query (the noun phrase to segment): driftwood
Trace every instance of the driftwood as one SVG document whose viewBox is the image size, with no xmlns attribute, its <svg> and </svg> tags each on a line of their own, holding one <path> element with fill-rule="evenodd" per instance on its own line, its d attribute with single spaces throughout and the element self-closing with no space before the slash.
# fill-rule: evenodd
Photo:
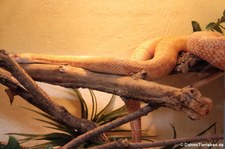
<svg viewBox="0 0 225 149">
<path fill-rule="evenodd" d="M 5 70 L 0 68 L 0 83 L 8 87 L 11 90 L 6 90 L 7 93 L 10 97 L 12 102 L 13 99 L 12 99 L 14 95 L 18 95 L 25 99 L 28 102 L 37 107 L 43 111 L 54 117 L 55 119 L 76 131 L 81 130 L 80 134 L 81 133 L 83 133 L 92 129 L 96 127 L 94 123 L 87 120 L 83 120 L 76 117 L 70 114 L 63 106 L 59 105 L 51 100 L 47 99 L 49 98 L 39 96 L 39 94 L 33 94 L 32 92 L 28 92 L 28 90 L 21 85 L 9 72 Z"/>
<path fill-rule="evenodd" d="M 153 82 L 132 78 L 134 77 L 112 75 L 97 73 L 82 69 L 69 66 L 63 66 L 40 64 L 31 64 L 27 65 L 22 65 L 28 74 L 35 80 L 52 84 L 60 85 L 66 87 L 72 88 L 79 87 L 88 88 L 102 91 L 115 94 L 124 97 L 139 100 L 148 103 L 154 103 L 161 104 L 161 106 L 167 107 L 178 111 L 182 111 L 186 113 L 190 118 L 194 119 L 198 119 L 205 115 L 210 111 L 211 107 L 211 100 L 205 97 L 203 97 L 197 89 L 190 87 L 183 88 L 181 89 L 164 85 L 158 84 Z"/>
<path fill-rule="evenodd" d="M 5 69 L 0 69 L 0 83 L 10 88 L 7 92 L 12 101 L 14 94 L 18 94 L 30 103 L 54 117 L 55 119 L 69 127 L 83 134 L 68 143 L 70 148 L 72 146 L 77 146 L 87 140 L 88 140 L 122 124 L 130 121 L 136 118 L 147 114 L 157 108 L 162 107 L 167 107 L 178 111 L 182 111 L 186 113 L 186 115 L 193 119 L 198 119 L 207 115 L 211 108 L 211 101 L 208 97 L 203 97 L 197 89 L 192 87 L 187 87 L 181 89 L 163 85 L 148 81 L 141 80 L 131 76 L 124 76 L 112 75 L 97 73 L 86 70 L 65 65 L 55 65 L 39 64 L 19 65 L 2 50 L 0 53 L 0 66 Z M 40 81 L 71 88 L 79 88 L 77 87 L 89 88 L 115 94 L 126 98 L 130 98 L 151 104 L 142 109 L 103 126 L 96 128 L 96 124 L 87 120 L 80 119 L 70 114 L 64 107 L 53 102 L 46 93 L 37 86 L 37 84 L 32 80 Z M 188 67 L 200 62 L 196 58 L 190 57 L 187 63 L 178 63 L 178 64 L 172 73 L 177 73 L 195 70 Z M 107 138 L 102 134 L 96 141 L 107 141 Z M 216 69 L 206 69 L 203 71 L 214 70 Z M 204 81 L 200 83 L 203 84 L 207 81 Z M 203 65 L 204 67 L 209 64 Z"/>
<path fill-rule="evenodd" d="M 16 94 L 20 95 L 22 97 L 27 101 L 53 117 L 59 122 L 65 125 L 75 131 L 81 134 L 86 132 L 98 126 L 94 122 L 84 119 L 80 119 L 76 117 L 71 114 L 62 106 L 52 101 L 48 95 L 42 90 L 20 66 L 18 63 L 17 63 L 12 59 L 3 51 L 1 51 L 0 55 L 0 59 L 2 60 L 4 65 L 6 69 L 12 73 L 12 74 L 3 69 L 0 69 L 0 82 L 8 87 L 12 92 L 7 91 L 8 94 L 11 99 Z M 107 139 L 102 136 L 102 138 L 97 140 L 100 141 L 104 141 Z"/>
<path fill-rule="evenodd" d="M 221 134 L 214 134 L 216 135 L 204 136 L 199 136 L 187 138 L 181 138 L 165 140 L 153 142 L 139 143 L 131 143 L 126 140 L 122 140 L 114 142 L 112 142 L 102 145 L 95 147 L 87 148 L 90 149 L 127 149 L 145 148 L 154 147 L 156 147 L 174 145 L 179 144 L 179 146 L 177 148 L 186 146 L 191 148 L 193 145 L 197 145 L 200 149 L 201 145 L 202 144 L 195 143 L 197 144 L 190 144 L 193 142 L 210 141 L 216 140 L 214 141 L 216 142 L 219 140 L 223 140 L 223 135 Z M 218 143 L 216 144 L 208 144 L 208 147 L 215 145 L 219 145 L 217 147 L 221 148 L 223 144 L 222 143 Z M 204 143 L 203 144 L 204 146 Z"/>
</svg>

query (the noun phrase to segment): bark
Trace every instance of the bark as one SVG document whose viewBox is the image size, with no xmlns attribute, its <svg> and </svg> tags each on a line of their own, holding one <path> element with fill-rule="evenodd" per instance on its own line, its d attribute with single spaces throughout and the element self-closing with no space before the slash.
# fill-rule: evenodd
<svg viewBox="0 0 225 149">
<path fill-rule="evenodd" d="M 18 94 L 22 97 L 27 101 L 53 117 L 60 123 L 61 123 L 67 126 L 73 130 L 81 134 L 86 132 L 98 126 L 93 122 L 89 121 L 85 119 L 80 119 L 76 117 L 71 114 L 62 106 L 52 101 L 49 96 L 45 93 L 19 65 L 12 59 L 3 51 L 0 52 L 0 57 L 1 59 L 4 63 L 4 67 L 12 73 L 12 74 L 3 69 L 0 69 L 0 82 L 5 85 L 11 90 L 15 93 L 9 93 L 8 91 L 8 95 Z M 102 141 L 106 139 L 102 137 L 99 141 L 101 140 Z"/>
<path fill-rule="evenodd" d="M 89 140 L 95 136 L 100 135 L 100 134 L 110 130 L 128 122 L 142 116 L 146 115 L 150 112 L 151 112 L 159 107 L 159 105 L 148 105 L 134 112 L 122 117 L 115 120 L 106 124 L 100 126 L 90 131 L 79 136 L 66 144 L 61 148 L 64 149 L 71 149 L 78 148 L 80 144 L 81 144 L 86 141 Z"/>
<path fill-rule="evenodd" d="M 224 138 L 222 134 L 213 134 L 215 135 L 203 136 L 198 136 L 186 138 L 181 138 L 166 140 L 158 141 L 154 142 L 138 143 L 129 143 L 128 141 L 124 140 L 120 141 L 112 142 L 102 145 L 101 145 L 94 147 L 88 148 L 91 149 L 115 149 L 113 148 L 120 149 L 128 149 L 142 148 L 157 147 L 173 145 L 181 145 L 177 148 L 187 146 L 189 145 L 189 143 L 197 142 L 210 141 L 210 143 L 208 143 L 209 146 L 212 141 L 217 140 L 223 140 Z M 217 142 L 216 145 L 223 144 L 218 142 Z M 196 144 L 194 145 L 199 145 L 198 147 L 202 147 L 200 146 L 201 144 Z M 222 147 L 221 145 L 219 148 Z M 201 143 L 204 144 L 206 143 Z"/>
<path fill-rule="evenodd" d="M 152 104 L 161 104 L 161 106 L 167 107 L 178 111 L 182 111 L 186 113 L 190 118 L 195 119 L 199 119 L 204 116 L 207 115 L 211 108 L 212 104 L 210 99 L 202 96 L 200 92 L 196 89 L 191 87 L 182 88 L 182 89 L 177 88 L 159 84 L 152 82 L 134 78 L 127 76 L 123 76 L 104 74 L 92 72 L 84 69 L 61 65 L 61 66 L 54 65 L 40 64 L 30 64 L 28 65 L 22 65 L 26 71 L 34 80 L 62 86 L 72 88 L 80 87 L 93 89 L 114 94 L 127 98 L 141 101 Z"/>
</svg>

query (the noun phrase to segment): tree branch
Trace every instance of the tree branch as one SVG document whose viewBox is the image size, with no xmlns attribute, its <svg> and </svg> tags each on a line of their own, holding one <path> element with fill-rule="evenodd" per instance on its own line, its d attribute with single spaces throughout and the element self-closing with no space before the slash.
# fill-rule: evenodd
<svg viewBox="0 0 225 149">
<path fill-rule="evenodd" d="M 222 134 L 214 134 L 216 135 L 204 136 L 198 136 L 187 138 L 181 138 L 165 140 L 153 142 L 141 143 L 129 143 L 128 141 L 124 140 L 113 142 L 108 143 L 103 145 L 101 145 L 94 147 L 88 148 L 91 149 L 112 149 L 116 148 L 118 149 L 143 148 L 156 147 L 172 145 L 180 145 L 181 147 L 188 146 L 188 144 L 194 142 L 211 141 L 216 140 L 220 140 L 224 139 Z M 196 144 L 199 145 L 198 147 L 200 147 L 201 144 Z M 221 145 L 220 147 L 222 147 Z"/>
<path fill-rule="evenodd" d="M 148 81 L 137 79 L 127 76 L 122 76 L 105 74 L 97 73 L 82 69 L 69 66 L 62 66 L 42 64 L 31 64 L 27 65 L 21 65 L 31 77 L 35 80 L 71 88 L 80 87 L 88 88 L 106 92 L 115 94 L 124 97 L 142 101 L 148 103 L 157 103 L 161 105 L 178 111 L 182 111 L 186 113 L 190 118 L 194 119 L 198 119 L 206 115 L 210 111 L 211 107 L 211 101 L 209 98 L 203 97 L 197 89 L 190 87 L 180 89 L 178 88 L 163 85 Z"/>
<path fill-rule="evenodd" d="M 199 88 L 217 79 L 223 76 L 224 74 L 224 72 L 219 72 L 221 71 L 214 73 L 196 82 L 188 86 L 191 86 L 189 87 Z"/>
<path fill-rule="evenodd" d="M 21 97 L 27 98 L 26 100 L 54 117 L 57 117 L 57 120 L 65 125 L 80 131 L 82 133 L 87 132 L 65 145 L 66 147 L 77 146 L 81 143 L 93 137 L 118 126 L 144 115 L 158 107 L 161 106 L 167 107 L 179 111 L 184 111 L 191 119 L 198 119 L 206 115 L 211 110 L 211 101 L 209 98 L 203 97 L 197 89 L 190 87 L 180 89 L 142 80 L 137 79 L 127 76 L 110 75 L 106 74 L 97 73 L 82 69 L 63 65 L 59 66 L 55 65 L 39 64 L 22 65 L 26 72 L 13 60 L 6 54 L 2 51 L 0 53 L 0 57 L 3 61 L 3 66 L 12 73 L 12 75 L 18 79 L 18 81 L 13 81 L 12 77 L 8 76 L 8 82 L 6 83 L 4 78 L 5 70 L 0 72 L 2 76 L 0 74 L 0 83 L 4 84 L 13 90 L 13 89 L 18 92 L 27 93 L 23 95 L 20 93 Z M 52 102 L 46 93 L 38 87 L 36 83 L 30 78 L 30 76 L 35 80 L 71 88 L 80 87 L 89 88 L 115 94 L 124 97 L 142 101 L 156 106 L 152 109 L 148 106 L 135 112 L 127 117 L 123 117 L 114 121 L 96 128 L 96 124 L 92 123 L 90 128 L 85 129 L 90 122 L 86 120 L 81 120 L 69 114 L 69 112 L 63 107 Z M 15 83 L 13 88 L 12 82 Z M 88 132 L 87 131 L 93 129 L 92 131 Z M 34 100 L 35 97 L 38 100 Z M 47 104 L 51 103 L 50 106 Z"/>
<path fill-rule="evenodd" d="M 94 129 L 79 136 L 66 144 L 61 148 L 64 149 L 70 149 L 79 147 L 79 145 L 88 140 L 89 140 L 95 136 L 99 135 L 105 132 L 117 127 L 130 121 L 140 117 L 146 115 L 150 112 L 151 112 L 159 107 L 161 105 L 148 105 L 136 111 L 135 112 L 122 117 L 108 123 L 100 126 Z"/>
<path fill-rule="evenodd" d="M 96 123 L 89 121 L 85 119 L 80 119 L 70 114 L 63 106 L 59 105 L 51 100 L 49 96 L 40 88 L 24 70 L 12 59 L 3 51 L 1 51 L 0 54 L 0 58 L 4 63 L 5 68 L 9 70 L 12 74 L 12 75 L 8 72 L 2 69 L 0 69 L 0 78 L 1 83 L 5 85 L 22 97 L 27 101 L 33 105 L 37 107 L 43 111 L 54 117 L 58 122 L 62 123 L 67 126 L 73 130 L 82 134 L 96 127 Z M 102 138 L 98 140 L 101 141 L 106 140 Z M 18 81 L 14 78 L 15 76 L 18 80 Z"/>
</svg>

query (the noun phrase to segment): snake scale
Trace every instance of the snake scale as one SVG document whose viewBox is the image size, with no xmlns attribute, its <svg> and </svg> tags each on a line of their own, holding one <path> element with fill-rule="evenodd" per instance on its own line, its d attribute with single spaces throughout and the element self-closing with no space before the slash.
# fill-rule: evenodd
<svg viewBox="0 0 225 149">
<path fill-rule="evenodd" d="M 145 80 L 153 80 L 169 74 L 173 69 L 176 65 L 178 52 L 183 51 L 191 53 L 210 63 L 213 66 L 225 72 L 225 36 L 219 33 L 206 31 L 202 31 L 200 32 L 196 32 L 186 36 L 168 37 L 163 37 L 151 39 L 146 41 L 135 49 L 133 55 L 128 59 L 122 59 L 114 57 L 94 56 L 59 56 L 53 55 L 31 54 L 17 54 L 11 55 L 20 63 L 37 63 L 60 64 L 68 64 L 75 67 L 79 67 L 100 73 L 104 73 L 122 75 L 127 75 L 134 74 L 140 72 L 144 70 L 147 74 Z M 136 130 L 133 130 L 134 134 L 132 134 L 133 141 L 140 141 L 140 118 L 139 120 L 133 121 L 130 125 Z M 126 103 L 129 112 L 132 112 L 136 110 L 140 107 L 140 103 L 129 99 Z"/>
<path fill-rule="evenodd" d="M 146 80 L 153 80 L 169 74 L 176 64 L 178 52 L 185 51 L 196 55 L 204 60 L 208 62 L 215 67 L 221 70 L 225 71 L 225 36 L 219 33 L 213 32 L 202 31 L 193 33 L 187 36 L 169 37 L 156 38 L 152 39 L 146 41 L 137 48 L 134 52 L 133 56 L 129 59 L 123 59 L 115 57 L 95 56 L 63 56 L 55 55 L 33 54 L 17 54 L 11 55 L 20 63 L 39 63 L 62 64 L 68 64 L 75 67 L 79 67 L 90 70 L 95 72 L 112 74 L 123 75 L 128 75 L 136 73 L 143 71 L 147 72 Z"/>
</svg>

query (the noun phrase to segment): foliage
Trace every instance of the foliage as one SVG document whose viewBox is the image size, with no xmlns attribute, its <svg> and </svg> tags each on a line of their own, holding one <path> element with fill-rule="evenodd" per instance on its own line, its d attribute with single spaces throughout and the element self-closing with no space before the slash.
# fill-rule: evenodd
<svg viewBox="0 0 225 149">
<path fill-rule="evenodd" d="M 37 120 L 42 122 L 46 124 L 48 124 L 48 126 L 42 126 L 48 128 L 55 130 L 55 132 L 46 134 L 35 134 L 13 133 L 8 133 L 8 135 L 13 135 L 17 135 L 25 137 L 24 139 L 20 139 L 19 142 L 12 136 L 9 136 L 9 140 L 8 144 L 4 146 L 0 144 L 0 149 L 3 149 L 20 148 L 20 144 L 18 143 L 24 143 L 28 141 L 33 141 L 44 140 L 48 142 L 43 143 L 30 147 L 31 149 L 38 148 L 52 149 L 57 146 L 62 146 L 73 139 L 79 135 L 75 131 L 68 128 L 62 124 L 58 123 L 54 118 L 45 113 L 25 108 L 26 109 L 31 111 L 37 113 L 45 118 L 46 119 L 42 119 L 34 118 Z M 112 95 L 112 96 L 108 103 L 101 111 L 97 112 L 97 100 L 95 95 L 93 91 L 89 90 L 91 97 L 93 110 L 92 110 L 90 115 L 88 110 L 87 105 L 80 91 L 78 90 L 74 90 L 80 102 L 81 106 L 81 118 L 85 118 L 91 120 L 95 122 L 99 125 L 101 125 L 123 116 L 127 114 L 127 111 L 125 106 L 123 106 L 113 111 L 109 111 L 112 104 L 115 99 L 115 95 Z M 109 134 L 108 132 L 107 134 L 110 141 L 113 141 L 121 139 L 126 139 L 124 138 L 130 139 L 130 135 L 125 133 L 130 132 L 130 130 L 120 130 L 116 129 L 118 130 L 111 130 Z M 216 123 L 214 123 L 206 129 L 196 135 L 197 136 L 203 135 L 207 132 L 213 128 L 215 129 L 214 133 L 216 133 Z M 184 147 L 180 145 L 179 145 L 171 145 L 161 148 L 164 149 L 179 149 Z M 94 145 L 98 145 L 93 142 L 85 142 L 85 144 L 82 144 L 81 148 L 85 147 L 89 147 Z M 177 138 L 177 133 L 174 125 L 170 124 L 173 130 L 173 138 Z M 148 141 L 153 141 L 148 138 L 153 137 L 154 136 L 142 135 L 142 139 Z M 216 141 L 211 143 L 217 143 L 215 142 L 219 140 L 214 140 Z M 113 134 L 115 131 L 117 134 Z"/>
<path fill-rule="evenodd" d="M 206 28 L 206 30 L 216 31 L 222 33 L 223 35 L 223 31 L 225 28 L 223 25 L 222 27 L 222 23 L 224 23 L 225 21 L 225 9 L 223 12 L 223 16 L 215 22 L 211 22 L 207 24 L 205 28 Z M 192 22 L 192 27 L 194 32 L 199 31 L 201 31 L 202 30 L 200 24 L 196 21 L 192 21 L 191 24 Z"/>
<path fill-rule="evenodd" d="M 20 149 L 21 148 L 19 143 L 15 137 L 11 136 L 9 136 L 8 143 L 5 145 L 0 143 L 0 149 Z"/>
<path fill-rule="evenodd" d="M 112 96 L 108 103 L 102 110 L 97 113 L 97 100 L 95 95 L 93 91 L 91 90 L 89 90 L 91 96 L 92 104 L 92 110 L 90 115 L 90 119 L 88 116 L 90 112 L 87 107 L 87 105 L 81 93 L 78 89 L 74 89 L 74 90 L 77 95 L 79 100 L 80 100 L 81 112 L 81 118 L 88 119 L 98 124 L 99 125 L 101 125 L 116 119 L 123 116 L 127 114 L 127 110 L 125 105 L 113 111 L 110 111 L 110 109 L 115 100 L 116 95 L 112 95 Z M 106 112 L 109 111 L 111 112 Z"/>
<path fill-rule="evenodd" d="M 24 143 L 28 141 L 33 141 L 44 140 L 48 142 L 43 143 L 30 147 L 31 148 L 44 148 L 48 147 L 49 148 L 57 146 L 61 146 L 65 144 L 71 140 L 79 135 L 76 131 L 70 129 L 63 125 L 59 123 L 52 117 L 45 113 L 30 109 L 24 107 L 25 109 L 36 113 L 44 117 L 46 119 L 42 119 L 34 118 L 34 119 L 42 122 L 48 125 L 49 126 L 42 126 L 48 128 L 55 130 L 55 132 L 46 134 L 35 134 L 13 133 L 9 133 L 6 135 L 16 135 L 21 136 L 26 138 L 24 138 L 19 140 L 20 143 Z M 123 116 L 127 114 L 127 111 L 125 106 L 123 106 L 113 111 L 112 112 L 111 107 L 114 102 L 116 96 L 112 94 L 112 96 L 108 103 L 101 111 L 97 112 L 97 99 L 93 91 L 89 90 L 92 102 L 92 108 L 91 114 L 87 107 L 87 105 L 81 93 L 78 89 L 74 89 L 74 91 L 80 102 L 81 110 L 81 118 L 87 119 L 91 120 L 95 122 L 99 125 L 101 125 L 116 119 Z M 113 140 L 118 139 L 124 138 L 128 138 L 130 136 L 126 135 L 120 135 L 114 136 L 113 134 L 111 137 L 109 133 L 109 138 Z M 89 146 L 94 145 L 93 142 L 88 142 L 85 144 L 82 145 L 84 146 Z M 127 132 L 127 130 L 117 130 L 119 132 L 123 134 L 123 132 Z M 116 130 L 112 130 L 112 132 L 115 132 Z"/>
</svg>

